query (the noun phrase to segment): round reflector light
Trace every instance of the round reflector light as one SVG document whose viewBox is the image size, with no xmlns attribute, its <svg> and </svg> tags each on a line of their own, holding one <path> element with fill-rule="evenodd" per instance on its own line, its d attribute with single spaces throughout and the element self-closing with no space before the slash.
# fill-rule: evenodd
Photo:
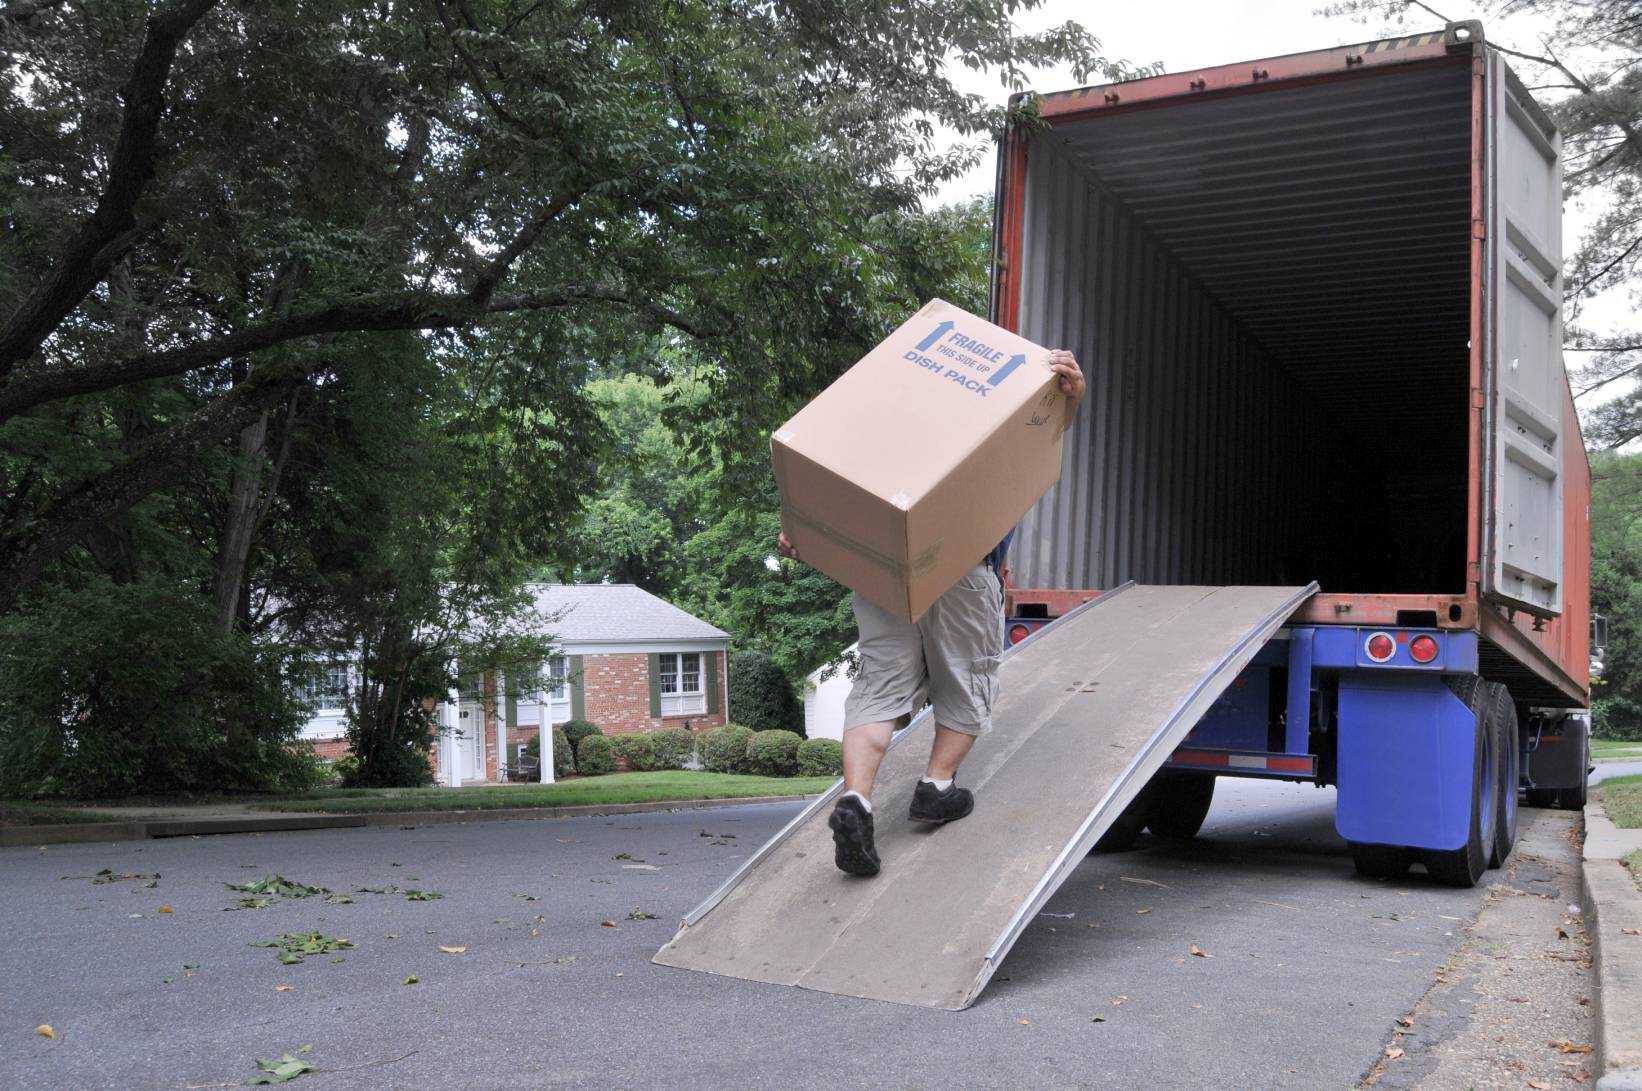
<svg viewBox="0 0 1642 1091">
<path fill-rule="evenodd" d="M 1012 645 L 1017 644 L 1028 637 L 1031 631 L 1030 627 L 1022 623 L 1015 623 L 1009 627 L 1008 632 L 1009 643 Z"/>
<path fill-rule="evenodd" d="M 1409 653 L 1415 662 L 1423 664 L 1432 662 L 1437 656 L 1439 649 L 1438 642 L 1431 635 L 1419 635 L 1412 640 L 1409 646 Z"/>
<path fill-rule="evenodd" d="M 1371 635 L 1365 643 L 1365 652 L 1372 661 L 1382 663 L 1389 661 L 1395 653 L 1396 644 L 1389 634 L 1382 632 L 1378 632 Z"/>
</svg>

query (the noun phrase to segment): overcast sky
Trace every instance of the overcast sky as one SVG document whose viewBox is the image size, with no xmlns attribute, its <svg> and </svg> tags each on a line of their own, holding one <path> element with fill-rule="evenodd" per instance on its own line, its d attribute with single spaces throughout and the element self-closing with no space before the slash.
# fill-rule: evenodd
<svg viewBox="0 0 1642 1091">
<path fill-rule="evenodd" d="M 1326 0 L 1147 0 L 1137 3 L 1095 5 L 1087 0 L 1049 0 L 1040 8 L 1017 16 L 1017 26 L 1030 31 L 1071 21 L 1080 22 L 1102 42 L 1104 55 L 1138 65 L 1162 62 L 1166 71 L 1175 72 L 1371 40 L 1381 36 L 1384 24 L 1369 25 L 1347 18 L 1315 15 Z M 1483 20 L 1488 37 L 1531 51 L 1544 20 L 1516 15 L 1507 21 Z M 991 192 L 994 181 L 994 160 L 990 154 L 974 171 L 942 189 L 932 201 L 937 204 Z M 1588 305 L 1583 323 L 1598 329 L 1611 327 L 1631 308 L 1621 294 L 1613 293 Z M 953 72 L 964 88 L 1002 103 L 1013 89 L 998 80 L 954 65 Z M 1069 69 L 1041 71 L 1030 85 L 1033 90 L 1054 91 L 1079 86 Z M 1589 210 L 1571 202 L 1565 210 L 1565 245 L 1571 250 L 1589 218 Z M 1474 5 L 1433 0 L 1431 6 L 1455 19 L 1484 17 Z M 1442 20 L 1414 15 L 1394 33 L 1409 34 L 1442 28 Z"/>
</svg>

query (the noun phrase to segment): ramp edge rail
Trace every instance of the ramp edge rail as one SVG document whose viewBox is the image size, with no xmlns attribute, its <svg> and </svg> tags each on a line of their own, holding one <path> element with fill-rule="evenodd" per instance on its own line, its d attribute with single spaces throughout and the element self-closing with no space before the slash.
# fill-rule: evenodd
<svg viewBox="0 0 1642 1091">
<path fill-rule="evenodd" d="M 840 778 L 767 841 L 701 903 L 682 918 L 680 931 L 697 923 L 715 908 L 749 873 L 817 812 L 841 794 L 843 782 Z M 1007 659 L 1028 647 L 1043 634 L 1059 624 L 1099 604 L 1108 602 L 1121 593 L 1134 587 L 1136 581 L 1130 580 L 1086 601 L 1048 625 L 1037 628 L 1018 644 L 1007 646 L 999 659 Z M 890 748 L 895 747 L 932 712 L 932 706 L 926 706 L 890 741 Z"/>
<path fill-rule="evenodd" d="M 1092 848 L 1098 837 L 1092 828 L 1119 792 L 1156 748 L 1158 742 L 1202 694 L 1206 687 L 1255 641 L 1264 642 L 1309 598 L 1319 591 L 1319 583 L 1313 581 L 1247 631 L 1230 650 L 1226 652 L 1175 707 L 1146 744 L 1124 769 L 1014 914 L 986 956 L 979 974 L 964 999 L 962 1007 L 968 1007 L 981 992 L 1027 925 Z"/>
</svg>

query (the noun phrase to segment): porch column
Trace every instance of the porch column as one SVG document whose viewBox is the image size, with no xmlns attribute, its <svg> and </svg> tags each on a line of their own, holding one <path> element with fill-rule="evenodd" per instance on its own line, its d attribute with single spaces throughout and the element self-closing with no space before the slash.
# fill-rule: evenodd
<svg viewBox="0 0 1642 1091">
<path fill-rule="evenodd" d="M 554 783 L 554 771 L 553 738 L 551 712 L 551 692 L 545 688 L 539 695 L 537 704 L 538 714 L 538 730 L 540 761 L 539 782 L 544 783 Z"/>
<path fill-rule="evenodd" d="M 509 709 L 507 689 L 507 674 L 498 669 L 495 702 L 497 730 L 497 780 L 502 783 L 507 783 L 507 760 L 508 716 Z"/>
<path fill-rule="evenodd" d="M 462 778 L 462 745 L 458 734 L 460 730 L 460 695 L 459 686 L 450 688 L 447 694 L 447 711 L 449 727 L 447 733 L 449 762 L 447 784 L 453 787 L 460 787 Z"/>
</svg>

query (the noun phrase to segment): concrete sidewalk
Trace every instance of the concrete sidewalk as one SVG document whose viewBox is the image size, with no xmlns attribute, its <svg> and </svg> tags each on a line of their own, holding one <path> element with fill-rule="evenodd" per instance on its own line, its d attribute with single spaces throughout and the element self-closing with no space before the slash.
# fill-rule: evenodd
<svg viewBox="0 0 1642 1091">
<path fill-rule="evenodd" d="M 1597 1019 L 1596 1066 L 1598 1091 L 1642 1091 L 1642 888 L 1621 861 L 1630 852 L 1642 849 L 1642 829 L 1621 829 L 1615 826 L 1594 796 L 1586 806 L 1583 863 L 1587 926 L 1593 940 L 1593 956 L 1597 981 Z"/>
</svg>

